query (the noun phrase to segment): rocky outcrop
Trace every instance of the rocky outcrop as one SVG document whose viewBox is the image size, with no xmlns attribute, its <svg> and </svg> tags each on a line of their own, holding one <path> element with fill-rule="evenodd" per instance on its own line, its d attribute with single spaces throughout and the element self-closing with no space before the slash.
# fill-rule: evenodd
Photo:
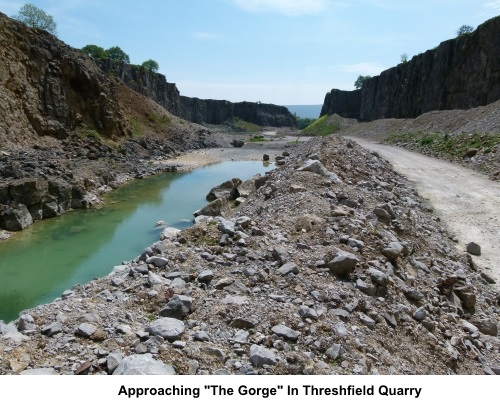
<svg viewBox="0 0 500 405">
<path fill-rule="evenodd" d="M 183 150 L 217 146 L 208 129 L 185 121 L 172 115 L 150 98 L 179 96 L 175 85 L 166 84 L 166 89 L 160 86 L 164 83 L 151 75 L 150 81 L 139 89 L 147 88 L 154 93 L 149 99 L 130 89 L 113 76 L 105 74 L 93 59 L 70 47 L 45 31 L 31 28 L 0 13 L 0 228 L 14 231 L 23 229 L 35 221 L 56 216 L 70 209 L 87 208 L 100 201 L 99 195 L 130 179 L 175 169 L 168 165 L 148 165 L 147 160 L 171 157 Z M 130 81 L 136 80 L 139 85 L 143 79 L 132 75 L 135 71 L 123 70 L 116 73 Z"/>
<path fill-rule="evenodd" d="M 114 61 L 110 59 L 96 59 L 95 61 L 104 72 L 108 74 L 113 75 L 133 90 L 141 94 L 150 98 L 170 112 L 175 115 L 180 116 L 181 108 L 181 104 L 180 93 L 175 84 L 167 82 L 166 77 L 161 74 L 151 72 L 141 66 L 128 64 L 121 62 Z"/>
<path fill-rule="evenodd" d="M 334 90 L 326 95 L 322 114 L 338 114 L 347 117 L 370 121 L 383 118 L 414 118 L 426 112 L 438 110 L 467 109 L 492 103 L 500 98 L 500 17 L 496 17 L 479 26 L 474 33 L 443 42 L 437 47 L 414 57 L 409 62 L 400 64 L 365 82 L 361 91 L 346 92 Z"/>
<path fill-rule="evenodd" d="M 225 100 L 209 100 L 182 96 L 174 83 L 168 83 L 164 75 L 148 71 L 141 66 L 126 64 L 106 59 L 96 61 L 104 72 L 115 76 L 126 85 L 135 91 L 152 99 L 171 113 L 189 121 L 200 124 L 222 124 L 229 120 L 236 118 L 259 125 L 266 126 L 281 127 L 285 126 L 296 127 L 296 120 L 286 107 L 269 104 L 246 102 L 233 103 Z"/>
<path fill-rule="evenodd" d="M 128 132 L 123 113 L 119 108 L 112 80 L 102 73 L 92 60 L 71 48 L 47 32 L 30 28 L 0 13 L 0 110 L 5 112 L 0 123 L 0 132 L 5 134 L 7 138 L 30 135 L 64 138 L 79 125 L 84 125 L 106 136 L 124 136 Z"/>
<path fill-rule="evenodd" d="M 345 91 L 334 89 L 326 95 L 320 116 L 330 115 L 335 113 L 345 118 L 359 118 L 361 103 L 361 90 L 349 91 Z"/>
</svg>

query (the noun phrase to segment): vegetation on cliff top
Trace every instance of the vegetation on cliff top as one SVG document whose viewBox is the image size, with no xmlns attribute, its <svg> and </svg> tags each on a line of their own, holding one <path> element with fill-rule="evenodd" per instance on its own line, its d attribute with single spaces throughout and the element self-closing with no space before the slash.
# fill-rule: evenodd
<svg viewBox="0 0 500 405">
<path fill-rule="evenodd" d="M 334 115 L 330 116 L 324 115 L 310 124 L 308 127 L 302 130 L 302 134 L 320 136 L 326 136 L 334 133 L 340 130 L 341 127 L 339 122 L 335 118 L 337 117 Z"/>
<path fill-rule="evenodd" d="M 57 35 L 57 25 L 53 17 L 37 7 L 30 3 L 26 3 L 28 4 L 24 4 L 16 15 L 11 17 L 25 24 L 30 27 L 45 30 L 54 35 Z"/>
</svg>

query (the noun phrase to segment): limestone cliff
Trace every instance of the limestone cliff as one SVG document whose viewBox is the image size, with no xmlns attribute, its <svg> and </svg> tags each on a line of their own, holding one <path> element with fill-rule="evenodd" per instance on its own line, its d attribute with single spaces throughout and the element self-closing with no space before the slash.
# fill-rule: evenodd
<svg viewBox="0 0 500 405">
<path fill-rule="evenodd" d="M 369 121 L 382 118 L 414 118 L 426 112 L 437 110 L 466 109 L 486 105 L 500 99 L 500 17 L 496 17 L 479 26 L 473 33 L 443 42 L 437 47 L 414 57 L 410 61 L 384 71 L 380 75 L 366 81 L 359 96 L 354 95 L 360 91 L 346 92 L 334 90 L 326 95 L 321 115 L 337 113 L 344 116 Z"/>
<path fill-rule="evenodd" d="M 127 132 L 126 122 L 118 105 L 112 81 L 102 73 L 93 61 L 66 45 L 50 34 L 42 30 L 31 29 L 20 23 L 0 13 L 0 110 L 4 111 L 0 125 L 0 134 L 2 139 L 30 135 L 64 138 L 79 125 L 83 124 L 107 136 L 124 136 Z"/>
<path fill-rule="evenodd" d="M 203 99 L 181 96 L 175 84 L 167 82 L 166 77 L 161 74 L 150 72 L 140 66 L 121 63 L 107 59 L 96 61 L 104 72 L 115 75 L 119 80 L 134 90 L 152 99 L 173 114 L 192 122 L 200 124 L 221 124 L 236 117 L 258 125 L 280 127 L 285 126 L 296 127 L 295 117 L 290 113 L 286 107 L 270 104 L 246 102 L 233 103 L 225 100 L 219 100 Z"/>
</svg>

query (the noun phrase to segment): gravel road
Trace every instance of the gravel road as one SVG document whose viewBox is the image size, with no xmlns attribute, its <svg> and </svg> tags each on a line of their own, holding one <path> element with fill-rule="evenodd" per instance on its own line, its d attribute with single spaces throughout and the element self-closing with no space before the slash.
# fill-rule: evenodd
<svg viewBox="0 0 500 405">
<path fill-rule="evenodd" d="M 500 184 L 489 180 L 484 176 L 462 167 L 443 161 L 425 156 L 397 147 L 380 144 L 353 137 L 345 137 L 355 141 L 363 147 L 375 152 L 393 164 L 395 170 L 406 177 L 415 184 L 415 187 L 422 196 L 430 201 L 436 213 L 441 219 L 451 233 L 455 234 L 458 240 L 457 248 L 461 251 L 465 251 L 466 244 L 473 241 L 481 245 L 481 256 L 475 256 L 474 260 L 480 268 L 496 280 L 496 288 L 500 287 Z"/>
</svg>

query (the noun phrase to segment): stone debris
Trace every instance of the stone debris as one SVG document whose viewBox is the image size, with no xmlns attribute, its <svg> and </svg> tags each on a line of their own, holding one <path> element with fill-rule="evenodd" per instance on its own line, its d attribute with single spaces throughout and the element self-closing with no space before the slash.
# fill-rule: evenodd
<svg viewBox="0 0 500 405">
<path fill-rule="evenodd" d="M 392 171 L 383 159 L 337 137 L 316 139 L 295 149 L 281 167 L 251 181 L 256 186 L 238 185 L 238 190 L 249 190 L 245 202 L 221 215 L 198 217 L 191 228 L 170 234 L 134 259 L 116 266 L 109 276 L 76 286 L 52 303 L 25 311 L 19 319 L 9 323 L 0 322 L 0 374 L 213 374 L 495 374 L 500 368 L 500 343 L 498 332 L 500 317 L 500 296 L 489 284 L 484 269 L 473 270 L 469 255 L 456 249 L 436 219 L 406 180 Z M 333 168 L 340 181 L 336 181 L 325 167 Z"/>
</svg>

